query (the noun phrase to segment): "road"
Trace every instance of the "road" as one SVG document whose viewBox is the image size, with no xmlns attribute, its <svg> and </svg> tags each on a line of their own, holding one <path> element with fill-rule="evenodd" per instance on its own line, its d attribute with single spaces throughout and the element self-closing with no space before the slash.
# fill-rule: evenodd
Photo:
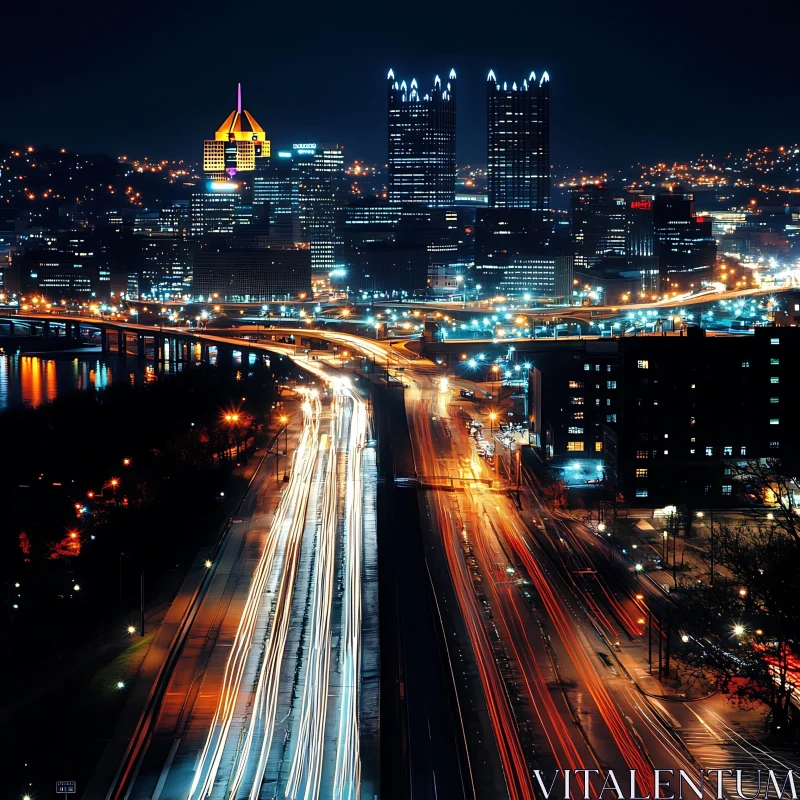
<svg viewBox="0 0 800 800">
<path fill-rule="evenodd" d="M 364 592 L 376 593 L 374 581 L 363 584 L 365 564 L 373 560 L 374 542 L 375 495 L 374 458 L 365 457 L 368 428 L 367 407 L 346 380 L 325 378 L 333 386 L 330 404 L 315 389 L 308 392 L 300 405 L 288 482 L 273 474 L 269 458 L 213 567 L 214 571 L 140 752 L 132 753 L 124 786 L 107 797 L 162 799 L 292 797 L 358 798 L 362 789 L 361 718 L 362 665 L 374 670 L 378 650 L 373 636 L 365 653 L 362 645 Z M 376 765 L 368 764 L 365 791 L 377 794 Z"/>
</svg>

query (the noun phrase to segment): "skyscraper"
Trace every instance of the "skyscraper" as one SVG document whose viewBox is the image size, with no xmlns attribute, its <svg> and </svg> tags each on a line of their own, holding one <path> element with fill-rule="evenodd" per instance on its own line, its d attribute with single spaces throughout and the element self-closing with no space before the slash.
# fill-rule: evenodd
<svg viewBox="0 0 800 800">
<path fill-rule="evenodd" d="M 552 222 L 550 215 L 549 111 L 549 75 L 545 71 L 538 81 L 534 72 L 518 86 L 498 83 L 494 72 L 490 70 L 487 81 L 488 208 L 477 211 L 475 255 L 476 281 L 485 291 L 533 297 L 561 297 L 567 276 L 571 280 L 572 258 L 558 258 L 551 252 Z M 505 272 L 514 267 L 507 280 Z"/>
<path fill-rule="evenodd" d="M 396 80 L 393 71 L 388 72 L 388 131 L 389 201 L 396 204 L 415 203 L 433 206 L 449 206 L 454 203 L 456 170 L 455 153 L 456 111 L 456 73 L 451 69 L 446 85 L 437 74 L 431 90 L 421 96 L 416 79 L 412 79 L 410 85 Z"/>
<path fill-rule="evenodd" d="M 221 178 L 225 173 L 232 178 L 237 172 L 253 172 L 256 167 L 256 160 L 270 156 L 270 142 L 266 138 L 266 133 L 247 110 L 243 110 L 242 103 L 241 84 L 238 84 L 237 109 L 232 111 L 216 132 L 213 139 L 204 141 L 203 170 L 211 177 Z"/>
<path fill-rule="evenodd" d="M 341 259 L 342 237 L 340 226 L 343 204 L 344 159 L 343 146 L 333 143 L 302 143 L 293 145 L 293 156 L 299 176 L 300 227 L 303 240 L 310 242 L 312 273 L 316 275 L 333 270 Z"/>
<path fill-rule="evenodd" d="M 494 73 L 490 70 L 487 81 L 488 163 L 488 203 L 490 208 L 524 208 L 547 213 L 550 208 L 550 162 L 549 129 L 550 115 L 549 74 L 544 72 L 538 82 L 534 72 L 518 86 L 515 81 L 509 89 L 508 83 L 499 84 Z"/>
</svg>

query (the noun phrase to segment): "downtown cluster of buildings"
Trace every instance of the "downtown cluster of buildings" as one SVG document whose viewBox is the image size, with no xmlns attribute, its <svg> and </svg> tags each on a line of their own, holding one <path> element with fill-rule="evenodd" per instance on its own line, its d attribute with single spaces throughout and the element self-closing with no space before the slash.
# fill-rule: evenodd
<svg viewBox="0 0 800 800">
<path fill-rule="evenodd" d="M 659 181 L 584 182 L 568 185 L 570 210 L 552 208 L 550 139 L 550 76 L 533 74 L 510 84 L 489 71 L 485 85 L 486 129 L 486 169 L 472 172 L 481 179 L 460 179 L 456 161 L 458 80 L 455 69 L 436 77 L 428 87 L 398 78 L 391 69 L 386 78 L 388 143 L 385 171 L 373 172 L 372 191 L 363 191 L 354 181 L 361 167 L 347 169 L 342 145 L 330 142 L 298 142 L 285 149 L 274 149 L 265 130 L 237 97 L 237 106 L 204 144 L 198 169 L 135 162 L 122 176 L 163 172 L 174 192 L 158 203 L 142 198 L 133 185 L 119 188 L 101 178 L 83 197 L 70 199 L 53 189 L 19 195 L 31 208 L 22 208 L 11 193 L 0 202 L 0 251 L 3 293 L 81 299 L 134 298 L 257 301 L 297 298 L 316 289 L 394 296 L 443 295 L 484 298 L 501 295 L 525 302 L 586 303 L 661 295 L 717 279 L 718 251 L 737 260 L 791 255 L 800 217 L 792 207 L 696 210 L 694 196 L 681 188 L 680 178 L 695 175 L 691 170 L 660 165 Z M 722 178 L 700 189 L 729 192 L 751 188 L 739 166 L 719 168 Z M 30 181 L 32 172 L 4 173 L 0 163 L 0 196 Z M 49 168 L 29 147 L 27 152 L 13 152 L 7 171 L 23 162 Z M 74 163 L 66 186 L 74 187 L 90 164 Z M 777 168 L 764 154 L 756 163 L 767 170 Z"/>
</svg>

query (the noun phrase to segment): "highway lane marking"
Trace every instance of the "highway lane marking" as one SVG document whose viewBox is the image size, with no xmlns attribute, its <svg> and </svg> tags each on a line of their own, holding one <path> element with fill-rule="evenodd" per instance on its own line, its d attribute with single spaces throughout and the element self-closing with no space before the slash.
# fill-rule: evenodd
<svg viewBox="0 0 800 800">
<path fill-rule="evenodd" d="M 696 711 L 688 704 L 684 702 L 684 705 L 696 718 L 718 744 L 724 744 L 725 740 L 718 735 L 714 731 Z"/>
<path fill-rule="evenodd" d="M 159 800 L 178 747 L 182 739 L 178 738 L 174 740 L 154 791 L 151 800 Z"/>
</svg>

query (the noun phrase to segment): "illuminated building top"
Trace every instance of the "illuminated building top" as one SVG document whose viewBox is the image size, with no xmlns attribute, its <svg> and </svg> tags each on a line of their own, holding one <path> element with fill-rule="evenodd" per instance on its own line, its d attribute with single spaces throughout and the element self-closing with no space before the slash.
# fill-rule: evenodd
<svg viewBox="0 0 800 800">
<path fill-rule="evenodd" d="M 232 111 L 215 133 L 213 140 L 205 140 L 204 147 L 203 168 L 205 172 L 220 176 L 226 173 L 231 177 L 239 171 L 255 171 L 256 159 L 270 156 L 270 143 L 264 130 L 249 112 L 242 108 L 241 84 L 238 84 L 237 108 Z"/>
</svg>

